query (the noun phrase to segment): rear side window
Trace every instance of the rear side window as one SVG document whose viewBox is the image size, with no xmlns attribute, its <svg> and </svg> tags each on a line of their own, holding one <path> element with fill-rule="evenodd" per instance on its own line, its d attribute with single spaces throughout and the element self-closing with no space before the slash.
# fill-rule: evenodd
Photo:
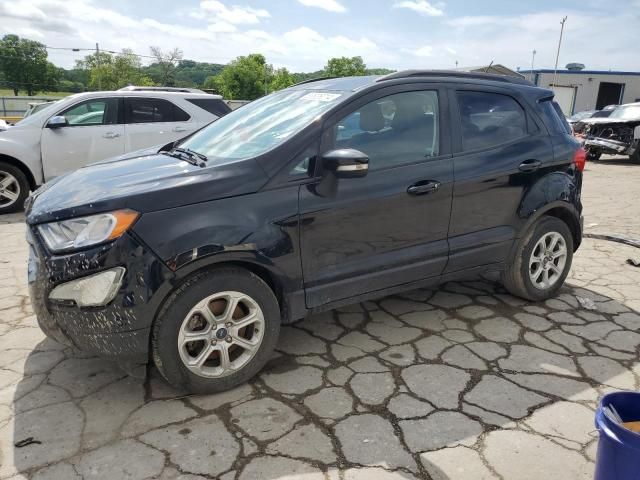
<svg viewBox="0 0 640 480">
<path fill-rule="evenodd" d="M 540 109 L 543 119 L 550 131 L 556 134 L 572 133 L 571 129 L 558 103 L 549 98 L 539 100 Z"/>
<path fill-rule="evenodd" d="M 170 122 L 187 121 L 190 117 L 186 112 L 167 100 L 154 98 L 127 98 L 125 101 L 127 123 L 143 123 Z"/>
<path fill-rule="evenodd" d="M 222 100 L 213 98 L 212 99 L 200 98 L 194 98 L 190 99 L 187 99 L 187 101 L 212 114 L 221 117 L 225 115 L 231 111 L 230 107 Z"/>
<path fill-rule="evenodd" d="M 518 102 L 510 96 L 501 94 L 485 92 L 459 91 L 457 95 L 461 121 L 463 146 L 464 150 L 487 149 L 523 137 L 527 135 L 527 125 L 525 112 Z"/>
</svg>

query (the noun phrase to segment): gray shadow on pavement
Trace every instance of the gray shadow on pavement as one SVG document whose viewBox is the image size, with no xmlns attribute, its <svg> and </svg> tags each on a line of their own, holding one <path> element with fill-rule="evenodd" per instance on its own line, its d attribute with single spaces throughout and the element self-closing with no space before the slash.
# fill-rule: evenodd
<svg viewBox="0 0 640 480">
<path fill-rule="evenodd" d="M 51 478 L 118 478 L 128 471 L 131 478 L 156 478 L 164 469 L 165 478 L 179 478 L 179 472 L 217 476 L 241 469 L 248 478 L 275 479 L 298 468 L 302 478 L 313 473 L 383 466 L 407 478 L 456 479 L 468 467 L 480 478 L 505 475 L 505 461 L 518 465 L 518 458 L 502 451 L 511 439 L 532 441 L 535 447 L 555 445 L 577 461 L 571 468 L 589 468 L 587 445 L 594 442 L 582 430 L 593 430 L 593 409 L 604 390 L 639 387 L 632 371 L 640 343 L 640 316 L 615 300 L 582 288 L 564 287 L 555 299 L 533 305 L 511 296 L 491 282 L 448 283 L 438 290 L 420 290 L 334 310 L 283 328 L 277 352 L 260 375 L 248 384 L 223 394 L 190 397 L 169 387 L 153 369 L 144 381 L 127 376 L 112 362 L 75 352 L 47 339 L 28 351 L 8 350 L 2 353 L 4 368 L 15 381 L 0 390 L 0 406 L 12 403 L 17 415 L 8 422 L 0 409 L 0 479 L 19 471 L 30 477 L 39 470 Z M 585 426 L 578 429 L 552 423 L 566 411 Z M 514 430 L 514 422 L 526 419 L 528 427 L 544 437 Z M 357 478 L 373 478 L 376 470 L 362 471 Z"/>
</svg>

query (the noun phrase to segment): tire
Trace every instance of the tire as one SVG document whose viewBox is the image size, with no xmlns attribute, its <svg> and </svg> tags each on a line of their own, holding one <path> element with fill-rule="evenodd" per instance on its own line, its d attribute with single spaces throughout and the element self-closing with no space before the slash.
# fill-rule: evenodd
<svg viewBox="0 0 640 480">
<path fill-rule="evenodd" d="M 8 163 L 0 162 L 0 214 L 12 213 L 23 209 L 25 200 L 29 194 L 30 186 L 26 176 L 21 169 Z"/>
<path fill-rule="evenodd" d="M 249 380 L 261 369 L 270 357 L 279 337 L 280 325 L 280 309 L 274 293 L 262 279 L 245 269 L 232 267 L 222 267 L 195 274 L 184 282 L 167 300 L 159 313 L 152 330 L 151 348 L 153 361 L 164 378 L 172 385 L 192 393 L 213 393 L 230 389 Z M 235 298 L 238 306 L 229 315 L 230 304 Z M 256 347 L 240 347 L 241 339 L 248 345 L 255 342 Z M 224 357 L 235 368 L 223 368 Z M 236 327 L 253 318 L 257 319 L 243 328 Z M 194 365 L 188 366 L 186 362 L 202 363 L 201 367 Z M 198 361 L 207 358 L 203 363 Z"/>
<path fill-rule="evenodd" d="M 587 153 L 587 161 L 598 161 L 601 157 L 601 152 L 594 152 L 589 150 Z"/>
<path fill-rule="evenodd" d="M 638 146 L 632 155 L 629 157 L 632 163 L 639 164 L 640 164 L 640 145 L 638 145 Z"/>
<path fill-rule="evenodd" d="M 554 296 L 562 286 L 570 270 L 573 256 L 573 237 L 566 223 L 555 217 L 545 216 L 535 223 L 530 229 L 518 245 L 507 267 L 502 275 L 502 283 L 511 294 L 532 301 L 542 301 Z M 551 260 L 556 268 L 548 267 L 548 285 L 544 285 L 545 267 L 550 263 L 547 259 L 551 256 L 545 257 L 539 243 L 544 238 L 548 245 L 552 244 L 553 240 L 560 237 L 554 248 L 557 255 L 563 241 L 566 252 L 563 263 L 560 256 Z M 538 271 L 538 267 L 543 269 L 538 278 L 538 285 L 531 279 Z M 541 262 L 532 260 L 534 249 Z"/>
</svg>

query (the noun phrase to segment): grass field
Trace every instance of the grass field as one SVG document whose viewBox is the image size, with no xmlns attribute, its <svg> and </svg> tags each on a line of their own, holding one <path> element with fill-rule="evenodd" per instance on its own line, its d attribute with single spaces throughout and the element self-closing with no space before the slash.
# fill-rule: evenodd
<svg viewBox="0 0 640 480">
<path fill-rule="evenodd" d="M 72 94 L 71 92 L 38 92 L 34 97 L 42 97 L 40 96 L 49 97 L 65 97 Z M 0 89 L 0 96 L 14 96 L 13 90 L 9 89 Z M 18 96 L 27 96 L 27 91 L 20 91 Z"/>
</svg>

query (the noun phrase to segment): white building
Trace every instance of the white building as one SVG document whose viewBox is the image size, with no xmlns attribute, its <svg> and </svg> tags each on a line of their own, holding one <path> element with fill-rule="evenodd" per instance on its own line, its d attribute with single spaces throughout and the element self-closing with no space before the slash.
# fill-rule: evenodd
<svg viewBox="0 0 640 480">
<path fill-rule="evenodd" d="M 577 112 L 587 110 L 598 110 L 608 105 L 629 103 L 640 101 L 640 72 L 616 71 L 603 71 L 585 70 L 583 64 L 569 64 L 567 70 L 558 70 L 554 85 L 554 73 L 553 69 L 522 70 L 518 72 L 538 86 L 555 90 L 556 99 L 561 106 L 565 115 L 569 116 Z"/>
</svg>

